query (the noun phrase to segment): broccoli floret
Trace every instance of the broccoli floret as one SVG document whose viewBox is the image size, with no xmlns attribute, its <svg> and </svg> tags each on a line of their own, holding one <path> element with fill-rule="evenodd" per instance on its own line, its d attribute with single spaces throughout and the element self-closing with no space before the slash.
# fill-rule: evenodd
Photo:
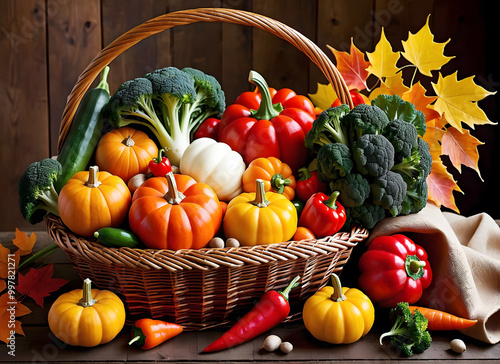
<svg viewBox="0 0 500 364">
<path fill-rule="evenodd" d="M 426 206 L 428 197 L 428 186 L 425 178 L 417 181 L 412 184 L 407 184 L 407 192 L 404 198 L 402 205 L 402 209 L 401 214 L 405 215 L 418 212 Z"/>
<path fill-rule="evenodd" d="M 343 178 L 337 179 L 330 182 L 329 186 L 332 191 L 339 191 L 340 193 L 339 199 L 344 207 L 356 207 L 362 205 L 369 196 L 370 192 L 370 184 L 363 176 L 358 173 L 350 173 Z"/>
<path fill-rule="evenodd" d="M 389 121 L 386 114 L 378 107 L 368 104 L 359 104 L 351 110 L 351 112 L 341 121 L 348 131 L 349 141 L 351 143 L 355 141 L 365 134 L 382 134 Z"/>
<path fill-rule="evenodd" d="M 225 107 L 225 100 L 223 91 L 215 78 L 205 74 L 201 71 L 190 68 L 180 70 L 174 67 L 166 67 L 147 74 L 143 77 L 128 81 L 122 84 L 111 98 L 109 104 L 111 116 L 110 120 L 113 126 L 120 127 L 133 123 L 147 127 L 154 133 L 159 143 L 165 150 L 165 154 L 173 164 L 178 165 L 180 158 L 191 141 L 195 130 L 209 116 L 221 113 Z"/>
<path fill-rule="evenodd" d="M 407 193 L 407 185 L 400 175 L 389 170 L 386 174 L 375 178 L 371 185 L 372 201 L 374 204 L 381 205 L 384 209 L 389 211 L 392 216 L 394 217 L 400 214 L 402 210 L 402 204 Z"/>
<path fill-rule="evenodd" d="M 419 136 L 423 136 L 426 132 L 425 115 L 420 111 L 415 109 L 415 106 L 411 103 L 402 99 L 397 95 L 380 95 L 372 101 L 372 105 L 375 105 L 382 109 L 386 114 L 389 120 L 401 119 L 412 124 L 416 127 Z"/>
<path fill-rule="evenodd" d="M 417 145 L 413 147 L 411 155 L 405 158 L 399 163 L 393 166 L 391 170 L 402 175 L 403 178 L 407 184 L 412 184 L 423 179 L 425 180 L 430 173 L 432 166 L 432 156 L 430 152 L 428 144 L 422 139 L 418 137 Z"/>
<path fill-rule="evenodd" d="M 344 177 L 352 171 L 353 167 L 353 163 L 349 147 L 344 144 L 338 143 L 330 143 L 328 144 L 324 144 L 319 150 L 317 154 L 317 168 L 318 178 L 321 182 L 326 183 L 330 182 L 332 180 Z"/>
<path fill-rule="evenodd" d="M 320 113 L 313 123 L 313 124 L 310 130 L 306 135 L 305 140 L 305 146 L 310 149 L 317 151 L 322 145 L 336 142 L 342 144 L 349 145 L 346 133 L 345 125 L 341 122 L 342 118 L 350 112 L 350 108 L 345 104 L 327 109 Z"/>
<path fill-rule="evenodd" d="M 378 222 L 385 218 L 385 211 L 383 207 L 379 205 L 373 204 L 370 200 L 366 200 L 363 205 L 351 208 L 346 208 L 346 213 L 352 223 L 359 224 L 363 226 L 368 229 L 373 229 Z"/>
<path fill-rule="evenodd" d="M 58 206 L 58 194 L 55 189 L 54 182 L 62 175 L 62 168 L 61 163 L 54 159 L 47 158 L 40 161 L 35 162 L 29 165 L 20 179 L 19 184 L 19 202 L 22 215 L 26 220 L 32 224 L 38 223 L 42 221 L 47 213 L 51 213 L 59 217 Z"/>
<path fill-rule="evenodd" d="M 394 148 L 390 142 L 385 136 L 376 134 L 367 134 L 362 136 L 354 142 L 352 149 L 352 154 L 356 165 L 356 169 L 362 174 L 369 175 L 376 177 L 386 174 L 394 165 L 394 159 L 395 153 Z"/>
<path fill-rule="evenodd" d="M 404 355 L 408 357 L 423 352 L 431 346 L 432 339 L 427 329 L 428 321 L 423 314 L 416 310 L 412 313 L 409 308 L 408 302 L 399 302 L 397 306 L 391 309 L 389 315 L 392 322 L 392 328 L 387 332 L 382 334 L 379 339 L 380 345 L 383 345 L 383 339 L 390 336 L 390 341 L 393 346 L 401 350 Z"/>
<path fill-rule="evenodd" d="M 413 148 L 417 143 L 418 135 L 417 130 L 414 125 L 401 119 L 395 119 L 390 122 L 387 126 L 384 131 L 384 135 L 391 143 L 394 147 L 396 158 L 401 160 L 406 157 L 410 156 Z"/>
</svg>

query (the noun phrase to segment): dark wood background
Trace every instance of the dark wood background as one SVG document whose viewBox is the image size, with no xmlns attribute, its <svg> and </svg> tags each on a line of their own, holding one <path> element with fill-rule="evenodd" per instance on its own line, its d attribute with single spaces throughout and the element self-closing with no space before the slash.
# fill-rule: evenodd
<svg viewBox="0 0 500 364">
<path fill-rule="evenodd" d="M 496 0 L 467 1 L 463 0 L 355 0 L 79 0 L 0 0 L 0 162 L 0 231 L 11 231 L 16 227 L 23 229 L 44 230 L 44 225 L 31 226 L 21 218 L 18 205 L 18 179 L 30 163 L 57 154 L 57 141 L 61 115 L 68 95 L 78 76 L 99 50 L 127 30 L 153 17 L 180 9 L 203 7 L 225 7 L 254 11 L 284 22 L 313 40 L 329 55 L 326 44 L 347 51 L 351 37 L 362 51 L 374 51 L 374 42 L 379 39 L 381 26 L 385 27 L 386 35 L 396 50 L 401 50 L 400 41 L 421 29 L 430 13 L 430 25 L 436 41 L 441 42 L 451 39 L 444 52 L 456 57 L 443 68 L 444 75 L 458 70 L 459 79 L 475 75 L 475 82 L 492 92 L 496 91 L 500 83 L 497 60 L 493 56 L 499 44 L 497 27 L 499 6 Z M 326 83 L 325 78 L 305 56 L 287 43 L 265 32 L 237 25 L 217 23 L 199 23 L 173 28 L 141 42 L 115 60 L 111 65 L 110 84 L 112 92 L 124 81 L 164 66 L 195 67 L 215 76 L 221 82 L 229 104 L 241 92 L 250 89 L 246 79 L 251 68 L 265 76 L 271 86 L 276 88 L 289 87 L 302 94 L 315 93 L 317 82 Z M 484 211 L 500 219 L 499 196 L 494 178 L 499 156 L 499 126 L 478 126 L 473 134 L 486 144 L 479 147 L 481 178 L 471 169 L 464 167 L 461 174 L 453 172 L 465 194 L 455 194 L 458 206 L 464 216 Z M 497 106 L 499 94 L 479 103 L 494 122 L 500 119 Z"/>
</svg>

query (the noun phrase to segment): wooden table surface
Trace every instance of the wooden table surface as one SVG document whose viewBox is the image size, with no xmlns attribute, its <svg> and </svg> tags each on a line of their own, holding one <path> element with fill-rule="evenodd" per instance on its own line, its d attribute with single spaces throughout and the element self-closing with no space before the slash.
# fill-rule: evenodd
<svg viewBox="0 0 500 364">
<path fill-rule="evenodd" d="M 43 308 L 37 306 L 30 297 L 22 302 L 31 309 L 32 313 L 19 318 L 26 336 L 17 335 L 11 349 L 0 342 L 0 362 L 58 362 L 63 363 L 76 362 L 109 363 L 130 362 L 134 363 L 159 361 L 183 363 L 206 362 L 285 362 L 289 363 L 310 362 L 346 363 L 359 362 L 383 362 L 392 361 L 400 363 L 409 362 L 429 363 L 438 360 L 449 362 L 462 361 L 467 362 L 496 363 L 500 361 L 500 345 L 490 345 L 468 337 L 456 331 L 448 332 L 431 332 L 433 340 L 430 348 L 423 353 L 406 358 L 387 344 L 382 346 L 378 342 L 378 337 L 388 325 L 384 317 L 377 316 L 375 324 L 371 331 L 357 342 L 346 345 L 336 345 L 319 342 L 306 331 L 301 321 L 297 321 L 280 325 L 251 341 L 230 349 L 210 354 L 202 353 L 203 349 L 220 335 L 226 328 L 209 329 L 197 332 L 184 332 L 155 348 L 145 351 L 138 348 L 128 346 L 130 326 L 126 326 L 112 342 L 93 348 L 83 348 L 69 346 L 55 338 L 48 328 L 47 315 L 51 304 L 57 296 L 72 289 L 81 287 L 81 279 L 69 262 L 64 252 L 58 249 L 44 263 L 54 263 L 54 277 L 64 278 L 70 282 L 46 299 Z M 268 353 L 261 348 L 263 340 L 269 334 L 275 334 L 292 343 L 295 349 L 289 354 L 278 352 Z M 449 349 L 449 342 L 455 338 L 463 339 L 467 346 L 467 351 L 461 354 L 456 354 Z M 14 232 L 1 232 L 0 243 L 12 251 L 16 249 L 12 243 Z M 51 243 L 50 239 L 43 230 L 37 233 L 36 251 Z M 9 354 L 13 347 L 15 356 Z"/>
</svg>

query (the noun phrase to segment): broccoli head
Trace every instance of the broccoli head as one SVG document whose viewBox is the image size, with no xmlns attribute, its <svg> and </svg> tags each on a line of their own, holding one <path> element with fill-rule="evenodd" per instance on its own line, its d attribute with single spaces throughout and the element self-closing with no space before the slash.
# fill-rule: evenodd
<svg viewBox="0 0 500 364">
<path fill-rule="evenodd" d="M 370 192 L 370 184 L 361 174 L 357 173 L 349 173 L 345 177 L 331 181 L 329 184 L 330 189 L 333 191 L 339 191 L 340 195 L 339 197 L 340 201 L 344 207 L 356 207 L 362 205 L 369 196 Z"/>
<path fill-rule="evenodd" d="M 401 119 L 396 119 L 389 122 L 384 131 L 384 135 L 391 143 L 394 147 L 396 158 L 397 159 L 401 160 L 406 157 L 410 156 L 413 147 L 415 147 L 417 143 L 418 135 L 417 130 L 414 125 Z"/>
<path fill-rule="evenodd" d="M 362 205 L 356 207 L 350 208 L 346 208 L 346 213 L 351 223 L 358 224 L 363 226 L 368 229 L 373 229 L 378 222 L 385 218 L 385 211 L 383 207 L 379 205 L 373 204 L 370 200 L 366 200 Z"/>
<path fill-rule="evenodd" d="M 394 217 L 400 214 L 402 210 L 402 204 L 407 193 L 407 186 L 401 175 L 391 171 L 389 171 L 384 175 L 374 178 L 373 182 L 371 185 L 372 201 L 374 204 L 381 205 L 384 209 L 389 211 L 392 216 Z"/>
<path fill-rule="evenodd" d="M 391 170 L 402 175 L 403 178 L 407 184 L 412 184 L 423 179 L 425 180 L 431 171 L 432 165 L 432 156 L 428 145 L 422 138 L 418 138 L 416 146 L 413 147 L 411 155 L 405 158 L 399 163 L 393 166 Z"/>
<path fill-rule="evenodd" d="M 428 197 L 428 187 L 426 179 L 422 179 L 407 185 L 407 192 L 404 198 L 402 205 L 402 209 L 401 214 L 406 215 L 412 213 L 416 213 L 423 209 L 426 206 Z"/>
<path fill-rule="evenodd" d="M 362 174 L 376 177 L 386 174 L 394 165 L 395 152 L 393 146 L 385 136 L 377 134 L 367 134 L 362 136 L 354 142 L 352 149 L 352 154 L 356 165 L 356 169 Z"/>
<path fill-rule="evenodd" d="M 351 111 L 342 121 L 345 127 L 348 131 L 349 142 L 351 143 L 355 141 L 365 134 L 382 134 L 389 121 L 387 115 L 379 107 L 368 104 L 359 104 L 351 110 Z"/>
<path fill-rule="evenodd" d="M 324 144 L 319 150 L 317 154 L 317 168 L 318 178 L 321 182 L 326 183 L 330 182 L 332 180 L 344 177 L 352 171 L 353 167 L 353 162 L 351 158 L 351 153 L 349 147 L 344 144 L 338 143 L 330 143 L 328 144 Z"/>
<path fill-rule="evenodd" d="M 19 201 L 21 213 L 26 220 L 32 224 L 38 223 L 42 221 L 47 213 L 51 213 L 59 217 L 58 206 L 58 196 L 53 183 L 62 175 L 62 166 L 56 159 L 47 158 L 40 161 L 35 162 L 29 165 L 21 177 L 19 183 Z"/>
<path fill-rule="evenodd" d="M 415 105 L 402 99 L 397 95 L 380 95 L 372 101 L 372 105 L 377 106 L 385 112 L 389 120 L 401 119 L 414 125 L 417 130 L 419 136 L 423 136 L 426 132 L 425 115 L 420 111 L 415 109 Z"/>
<path fill-rule="evenodd" d="M 432 339 L 427 329 L 428 325 L 428 321 L 422 313 L 417 310 L 412 313 L 407 302 L 399 302 L 397 306 L 391 309 L 389 313 L 392 324 L 390 331 L 384 333 L 378 338 L 381 346 L 384 338 L 389 337 L 391 344 L 402 352 L 404 356 L 410 357 L 415 354 L 422 353 L 430 347 Z"/>
<path fill-rule="evenodd" d="M 346 134 L 345 125 L 341 122 L 342 118 L 350 112 L 350 108 L 345 104 L 327 109 L 320 113 L 313 123 L 313 124 L 310 130 L 306 135 L 305 140 L 305 146 L 310 149 L 316 151 L 325 144 L 333 143 L 335 142 L 347 145 L 349 144 Z"/>
<path fill-rule="evenodd" d="M 165 150 L 165 154 L 173 164 L 178 165 L 181 157 L 185 150 L 192 140 L 194 132 L 206 118 L 221 113 L 225 107 L 225 100 L 223 91 L 215 78 L 206 74 L 199 70 L 188 68 L 181 70 L 174 67 L 166 67 L 154 71 L 136 79 L 124 82 L 112 96 L 109 102 L 111 124 L 116 127 L 120 127 L 130 124 L 136 124 L 144 126 L 150 129 L 156 137 L 159 143 Z"/>
</svg>

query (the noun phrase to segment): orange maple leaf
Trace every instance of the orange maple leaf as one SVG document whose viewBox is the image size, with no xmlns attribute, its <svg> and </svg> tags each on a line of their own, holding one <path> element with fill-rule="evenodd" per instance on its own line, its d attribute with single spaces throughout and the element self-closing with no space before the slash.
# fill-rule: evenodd
<svg viewBox="0 0 500 364">
<path fill-rule="evenodd" d="M 0 279 L 6 279 L 9 275 L 10 271 L 15 267 L 16 271 L 19 264 L 20 254 L 19 250 L 12 254 L 9 249 L 0 244 Z"/>
<path fill-rule="evenodd" d="M 439 113 L 429 106 L 438 98 L 426 96 L 426 89 L 421 85 L 420 80 L 409 88 L 411 89 L 402 95 L 402 99 L 411 103 L 414 104 L 416 109 L 424 113 L 426 122 L 439 117 L 440 115 Z"/>
<path fill-rule="evenodd" d="M 481 177 L 478 165 L 479 154 L 477 148 L 478 145 L 484 145 L 478 139 L 471 135 L 469 131 L 463 128 L 463 133 L 453 127 L 449 127 L 443 135 L 442 140 L 442 154 L 448 155 L 453 166 L 461 173 L 461 165 L 464 165 L 475 170 L 478 174 Z"/>
<path fill-rule="evenodd" d="M 369 75 L 367 69 L 370 65 L 370 62 L 365 60 L 364 55 L 354 44 L 351 37 L 351 42 L 350 53 L 338 51 L 329 45 L 326 46 L 333 52 L 337 62 L 337 68 L 345 81 L 349 89 L 356 89 L 359 91 L 367 88 L 366 81 Z"/>
<path fill-rule="evenodd" d="M 28 237 L 27 233 L 21 231 L 17 228 L 16 227 L 15 234 L 15 238 L 12 240 L 14 245 L 16 245 L 20 250 L 20 255 L 23 256 L 31 253 L 34 245 L 36 241 L 36 235 L 34 232 Z"/>
<path fill-rule="evenodd" d="M 444 206 L 460 214 L 453 195 L 453 191 L 462 192 L 451 174 L 447 170 L 441 159 L 433 159 L 431 172 L 427 178 L 428 192 L 428 199 L 434 202 L 439 207 Z"/>
<path fill-rule="evenodd" d="M 4 291 L 6 289 L 7 285 L 5 280 L 0 280 L 0 293 Z"/>
<path fill-rule="evenodd" d="M 17 299 L 7 292 L 0 297 L 0 340 L 7 344 L 10 340 L 11 336 L 11 330 L 15 331 L 16 334 L 24 335 L 24 333 L 21 326 L 21 322 L 18 320 L 12 320 L 12 315 L 16 318 L 31 313 L 30 309 L 21 303 L 16 300 Z"/>
</svg>

